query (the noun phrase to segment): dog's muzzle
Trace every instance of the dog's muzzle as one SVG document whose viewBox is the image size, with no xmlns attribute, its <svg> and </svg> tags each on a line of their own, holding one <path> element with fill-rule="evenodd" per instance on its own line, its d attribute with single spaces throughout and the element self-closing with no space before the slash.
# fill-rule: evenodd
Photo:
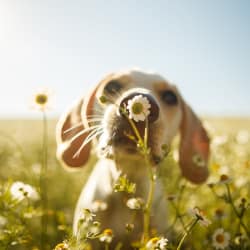
<svg viewBox="0 0 250 250">
<path fill-rule="evenodd" d="M 101 137 L 99 143 L 100 152 L 107 156 L 111 155 L 116 156 L 121 153 L 124 154 L 134 155 L 138 152 L 137 145 L 136 141 L 131 139 L 131 136 L 136 138 L 135 134 L 127 118 L 121 111 L 121 109 L 127 107 L 129 100 L 136 96 L 140 95 L 147 98 L 150 104 L 150 112 L 147 118 L 148 119 L 149 135 L 148 141 L 149 145 L 155 144 L 152 139 L 152 133 L 155 133 L 154 125 L 158 119 L 160 110 L 158 105 L 155 99 L 152 95 L 147 93 L 143 93 L 139 91 L 135 91 L 127 94 L 119 101 L 118 106 L 112 105 L 110 109 L 106 109 L 105 113 L 105 133 Z M 146 121 L 133 121 L 136 127 L 142 138 L 144 138 L 145 134 Z"/>
<path fill-rule="evenodd" d="M 128 105 L 128 101 L 134 97 L 140 95 L 148 99 L 148 100 L 150 104 L 150 113 L 148 117 L 148 121 L 151 123 L 155 122 L 158 119 L 159 115 L 159 107 L 154 98 L 151 94 L 148 94 L 137 92 L 133 93 L 132 93 L 127 96 L 126 96 L 121 100 L 120 104 L 120 108 L 126 107 Z"/>
</svg>

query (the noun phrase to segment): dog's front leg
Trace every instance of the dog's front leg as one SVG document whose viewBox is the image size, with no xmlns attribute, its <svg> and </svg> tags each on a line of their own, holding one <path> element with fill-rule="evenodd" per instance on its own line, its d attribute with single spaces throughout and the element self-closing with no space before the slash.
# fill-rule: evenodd
<svg viewBox="0 0 250 250">
<path fill-rule="evenodd" d="M 100 200 L 106 203 L 108 198 L 112 194 L 114 182 L 116 181 L 120 174 L 117 170 L 115 164 L 112 160 L 108 159 L 102 159 L 97 162 L 90 176 L 81 193 L 75 210 L 73 231 L 76 236 L 77 230 L 77 226 L 83 209 L 92 209 L 93 201 Z"/>
</svg>

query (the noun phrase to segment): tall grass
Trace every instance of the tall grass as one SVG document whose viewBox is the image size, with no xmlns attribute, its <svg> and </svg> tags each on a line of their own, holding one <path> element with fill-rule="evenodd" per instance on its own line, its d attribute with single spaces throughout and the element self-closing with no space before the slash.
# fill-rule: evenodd
<svg viewBox="0 0 250 250">
<path fill-rule="evenodd" d="M 216 236 L 220 232 L 228 233 L 231 237 L 225 249 L 250 249 L 250 242 L 249 238 L 250 222 L 249 197 L 250 191 L 250 119 L 206 119 L 207 127 L 212 140 L 210 166 L 210 178 L 206 184 L 199 186 L 193 185 L 181 178 L 177 164 L 177 142 L 175 142 L 169 156 L 162 165 L 160 174 L 164 183 L 169 212 L 168 227 L 164 236 L 168 238 L 168 249 L 216 249 Z M 68 173 L 60 166 L 55 158 L 55 148 L 54 133 L 55 121 L 48 121 L 47 128 L 48 135 L 46 140 L 47 158 L 46 182 L 47 194 L 47 222 L 46 237 L 41 244 L 41 220 L 44 210 L 41 200 L 32 200 L 27 194 L 21 202 L 12 198 L 11 189 L 14 182 L 19 181 L 30 185 L 36 189 L 41 197 L 40 184 L 41 167 L 44 162 L 44 150 L 41 144 L 41 139 L 44 134 L 42 121 L 30 121 L 12 120 L 0 122 L 0 234 L 0 249 L 52 249 L 66 239 L 70 244 L 72 220 L 75 204 L 82 187 L 87 177 L 90 167 L 77 173 Z M 197 221 L 194 225 L 198 215 L 189 211 L 196 207 L 200 207 L 198 211 L 203 211 L 202 216 L 210 220 L 211 224 L 205 227 Z M 150 233 L 149 240 L 154 236 Z"/>
</svg>

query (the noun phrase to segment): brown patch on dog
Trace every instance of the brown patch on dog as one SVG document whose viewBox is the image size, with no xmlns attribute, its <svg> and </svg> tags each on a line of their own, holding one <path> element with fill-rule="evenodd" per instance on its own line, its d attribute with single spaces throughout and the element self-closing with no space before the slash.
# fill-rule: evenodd
<svg viewBox="0 0 250 250">
<path fill-rule="evenodd" d="M 87 137 L 88 133 L 83 134 L 77 137 L 77 134 L 83 130 L 84 128 L 83 124 L 80 123 L 82 122 L 81 115 L 81 111 L 83 103 L 83 98 L 77 103 L 75 104 L 73 108 L 72 108 L 62 116 L 57 125 L 57 140 L 58 146 L 57 155 L 60 160 L 68 166 L 77 168 L 85 164 L 88 160 L 91 148 L 90 144 L 85 147 L 79 154 L 78 157 L 73 157 L 79 148 L 81 144 L 85 139 Z M 74 128 L 78 123 L 80 125 Z"/>
<path fill-rule="evenodd" d="M 208 169 L 209 145 L 209 139 L 207 133 L 203 127 L 201 122 L 189 106 L 182 100 L 182 104 L 183 116 L 180 128 L 181 136 L 181 140 L 179 149 L 180 159 L 180 165 L 183 175 L 188 179 L 193 182 L 198 184 L 203 182 L 207 179 L 208 175 Z"/>
</svg>

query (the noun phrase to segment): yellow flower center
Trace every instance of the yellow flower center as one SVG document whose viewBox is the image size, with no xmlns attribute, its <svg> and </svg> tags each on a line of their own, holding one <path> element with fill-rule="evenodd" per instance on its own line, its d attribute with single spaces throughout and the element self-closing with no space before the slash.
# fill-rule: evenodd
<svg viewBox="0 0 250 250">
<path fill-rule="evenodd" d="M 141 103 L 137 102 L 135 103 L 134 103 L 132 107 L 132 111 L 134 114 L 138 114 L 142 113 L 143 109 L 143 105 Z"/>
<path fill-rule="evenodd" d="M 46 104 L 48 100 L 48 96 L 45 94 L 37 94 L 35 100 L 36 103 L 40 105 L 42 105 Z"/>
<path fill-rule="evenodd" d="M 224 235 L 222 234 L 218 234 L 216 237 L 216 241 L 219 243 L 223 243 L 225 240 Z"/>
<path fill-rule="evenodd" d="M 157 237 L 155 237 L 151 239 L 151 241 L 154 245 L 155 244 L 159 241 L 159 238 Z"/>
<path fill-rule="evenodd" d="M 104 229 L 104 234 L 110 236 L 112 236 L 113 235 L 113 231 L 110 229 L 106 229 L 105 231 Z"/>
<path fill-rule="evenodd" d="M 61 243 L 57 245 L 56 246 L 55 250 L 67 250 L 68 249 L 67 245 L 64 244 L 66 243 Z"/>
<path fill-rule="evenodd" d="M 101 96 L 99 99 L 102 104 L 106 103 L 107 102 L 107 98 L 105 96 Z"/>
</svg>

